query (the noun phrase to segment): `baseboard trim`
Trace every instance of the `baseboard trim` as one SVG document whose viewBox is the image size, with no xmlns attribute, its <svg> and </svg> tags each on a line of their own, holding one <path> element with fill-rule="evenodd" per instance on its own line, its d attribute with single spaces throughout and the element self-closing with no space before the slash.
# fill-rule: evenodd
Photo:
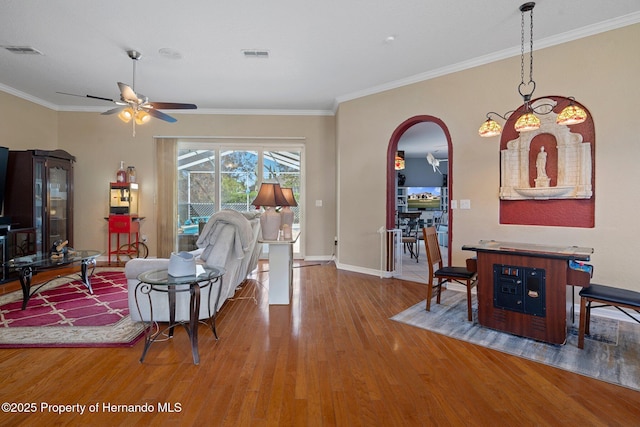
<svg viewBox="0 0 640 427">
<path fill-rule="evenodd" d="M 392 277 L 390 272 L 383 271 L 375 269 L 363 268 L 363 267 L 346 264 L 336 262 L 336 267 L 341 270 L 344 270 L 354 272 L 386 278 Z"/>
<path fill-rule="evenodd" d="M 320 255 L 322 256 L 306 256 L 304 257 L 304 261 L 308 261 L 313 262 L 317 261 L 324 262 L 332 261 L 334 258 L 333 256 Z"/>
</svg>

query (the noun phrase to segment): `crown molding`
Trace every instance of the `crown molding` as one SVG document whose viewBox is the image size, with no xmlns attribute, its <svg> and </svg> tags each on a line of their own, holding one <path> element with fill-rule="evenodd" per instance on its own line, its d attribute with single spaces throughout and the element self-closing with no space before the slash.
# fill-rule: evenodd
<svg viewBox="0 0 640 427">
<path fill-rule="evenodd" d="M 515 46 L 510 48 L 437 69 L 373 87 L 360 91 L 350 93 L 336 98 L 333 110 L 336 111 L 340 103 L 356 99 L 439 77 L 516 56 L 521 55 L 521 46 Z M 565 32 L 555 36 L 537 40 L 534 51 L 580 39 L 608 31 L 639 23 L 640 19 L 640 11 L 620 17 L 608 20 L 589 26 Z"/>
</svg>

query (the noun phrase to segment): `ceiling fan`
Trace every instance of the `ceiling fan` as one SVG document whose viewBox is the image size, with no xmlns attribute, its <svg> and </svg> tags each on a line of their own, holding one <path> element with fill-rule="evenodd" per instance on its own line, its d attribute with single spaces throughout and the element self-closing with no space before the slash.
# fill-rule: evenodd
<svg viewBox="0 0 640 427">
<path fill-rule="evenodd" d="M 120 100 L 115 100 L 108 98 L 91 95 L 79 95 L 62 92 L 56 92 L 61 94 L 75 96 L 84 97 L 113 102 L 119 106 L 102 113 L 102 115 L 106 115 L 117 114 L 120 119 L 127 123 L 133 119 L 133 134 L 135 137 L 135 124 L 141 125 L 149 121 L 151 116 L 167 122 L 174 123 L 177 119 L 159 110 L 166 109 L 197 109 L 197 105 L 186 103 L 158 102 L 150 102 L 147 96 L 135 92 L 136 63 L 141 57 L 141 53 L 134 50 L 128 50 L 127 53 L 133 62 L 133 82 L 132 87 L 119 81 L 117 84 L 120 90 Z"/>
<path fill-rule="evenodd" d="M 439 168 L 440 162 L 446 162 L 449 160 L 447 159 L 436 159 L 432 153 L 428 152 L 426 156 L 427 160 L 427 161 L 433 168 L 434 172 L 442 173 Z"/>
</svg>

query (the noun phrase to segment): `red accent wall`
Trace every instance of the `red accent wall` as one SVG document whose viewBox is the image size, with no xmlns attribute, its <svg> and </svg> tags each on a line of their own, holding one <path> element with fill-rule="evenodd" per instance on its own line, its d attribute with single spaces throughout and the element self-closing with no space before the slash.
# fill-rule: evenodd
<svg viewBox="0 0 640 427">
<path fill-rule="evenodd" d="M 593 196 L 589 199 L 526 200 L 500 200 L 500 224 L 534 225 L 593 228 L 595 224 L 595 198 L 596 194 L 595 181 L 595 132 L 593 120 L 590 112 L 581 104 L 574 100 L 575 104 L 581 106 L 588 114 L 587 120 L 581 124 L 569 126 L 572 133 L 580 133 L 583 137 L 583 142 L 591 142 L 592 176 L 592 186 Z M 535 161 L 541 146 L 545 146 L 547 153 L 547 174 L 551 179 L 550 186 L 555 186 L 557 182 L 557 153 L 555 137 L 550 134 L 540 134 L 533 139 L 531 143 L 529 162 L 530 183 L 531 187 L 535 186 L 534 180 L 536 172 Z M 514 130 L 515 122 L 523 110 L 523 105 L 510 116 L 503 128 L 500 144 L 500 150 L 506 149 L 507 142 L 517 138 L 519 133 Z M 568 98 L 557 96 L 544 96 L 557 102 L 554 112 L 558 113 L 570 103 Z"/>
</svg>

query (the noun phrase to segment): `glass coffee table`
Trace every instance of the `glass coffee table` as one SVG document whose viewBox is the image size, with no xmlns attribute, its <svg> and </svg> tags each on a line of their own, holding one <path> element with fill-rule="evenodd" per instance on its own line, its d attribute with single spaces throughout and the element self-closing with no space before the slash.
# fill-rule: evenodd
<svg viewBox="0 0 640 427">
<path fill-rule="evenodd" d="M 222 277 L 227 271 L 221 267 L 201 267 L 203 269 L 190 276 L 170 276 L 167 269 L 158 269 L 145 272 L 138 276 L 139 282 L 135 290 L 135 299 L 141 319 L 143 318 L 138 299 L 138 294 L 147 295 L 150 309 L 150 316 L 145 329 L 145 343 L 140 362 L 142 363 L 151 344 L 160 339 L 165 331 L 169 330 L 169 337 L 173 337 L 174 327 L 182 325 L 188 333 L 191 345 L 194 364 L 199 364 L 198 339 L 198 329 L 201 298 L 201 290 L 210 287 L 208 303 L 208 318 L 203 322 L 211 328 L 216 340 L 218 339 L 215 321 L 216 314 L 222 288 Z M 153 309 L 151 291 L 166 293 L 169 301 L 169 324 L 166 328 L 154 332 Z M 175 320 L 176 306 L 176 296 L 178 292 L 190 292 L 189 322 Z M 218 284 L 215 302 L 212 301 L 213 288 L 214 284 Z"/>
<path fill-rule="evenodd" d="M 58 276 L 39 284 L 31 291 L 32 280 L 33 276 L 42 271 L 57 269 L 74 265 L 79 263 L 81 267 L 80 278 L 92 295 L 93 293 L 90 280 L 96 266 L 96 259 L 104 252 L 96 250 L 79 250 L 75 249 L 66 253 L 60 258 L 52 258 L 49 253 L 38 253 L 33 255 L 18 257 L 8 261 L 4 265 L 7 269 L 19 272 L 19 278 L 23 296 L 22 310 L 26 309 L 29 300 L 39 289 L 53 280 L 64 276 Z"/>
</svg>

